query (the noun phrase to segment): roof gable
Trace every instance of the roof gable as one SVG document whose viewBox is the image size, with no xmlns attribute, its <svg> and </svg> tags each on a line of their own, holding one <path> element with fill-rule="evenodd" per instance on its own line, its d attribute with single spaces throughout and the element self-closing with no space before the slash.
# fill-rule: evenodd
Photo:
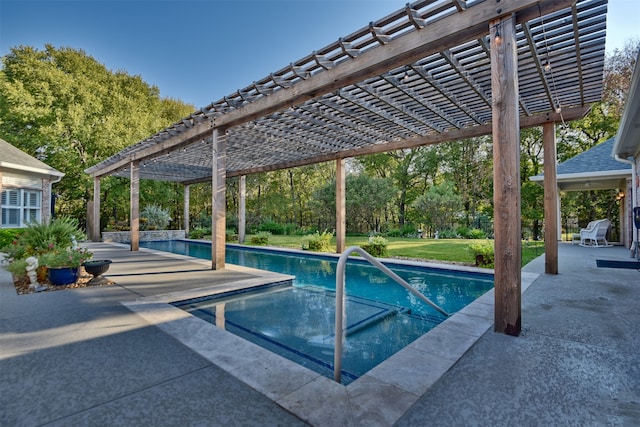
<svg viewBox="0 0 640 427">
<path fill-rule="evenodd" d="M 58 177 L 64 176 L 64 174 L 12 145 L 0 138 L 0 169 L 9 169 L 28 172 L 34 174 Z"/>
</svg>

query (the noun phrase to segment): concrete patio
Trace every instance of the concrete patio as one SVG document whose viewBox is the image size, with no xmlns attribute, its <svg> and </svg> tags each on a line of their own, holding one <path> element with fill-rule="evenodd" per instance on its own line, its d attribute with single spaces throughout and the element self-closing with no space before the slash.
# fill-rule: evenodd
<svg viewBox="0 0 640 427">
<path fill-rule="evenodd" d="M 353 387 L 340 401 L 326 402 L 318 394 L 316 408 L 331 407 L 335 410 L 298 412 L 287 410 L 272 396 L 251 386 L 168 332 L 174 326 L 165 319 L 136 314 L 135 307 L 140 301 L 163 301 L 168 295 L 195 292 L 206 286 L 223 288 L 234 282 L 250 283 L 261 280 L 259 271 L 231 266 L 223 271 L 210 271 L 205 261 L 145 251 L 134 252 L 109 244 L 89 244 L 97 259 L 109 258 L 114 261 L 107 275 L 116 285 L 17 296 L 8 273 L 0 269 L 0 425 L 23 426 L 46 425 L 154 426 L 185 425 L 405 425 L 640 425 L 640 333 L 636 325 L 640 324 L 640 270 L 596 267 L 596 259 L 630 261 L 629 252 L 621 247 L 589 248 L 560 244 L 560 275 L 545 276 L 543 256 L 535 260 L 523 269 L 523 277 L 537 277 L 523 295 L 523 334 L 516 338 L 493 333 L 490 323 L 483 324 L 487 311 L 466 313 L 482 325 L 479 339 L 457 360 L 446 365 L 443 376 L 413 394 L 406 407 L 388 416 L 369 416 Z M 404 391 L 390 387 L 383 390 L 391 401 Z M 344 406 L 360 406 L 360 411 L 339 413 Z M 359 389 L 375 388 L 378 384 L 364 382 Z M 434 367 L 414 365 L 416 370 L 428 371 Z"/>
</svg>

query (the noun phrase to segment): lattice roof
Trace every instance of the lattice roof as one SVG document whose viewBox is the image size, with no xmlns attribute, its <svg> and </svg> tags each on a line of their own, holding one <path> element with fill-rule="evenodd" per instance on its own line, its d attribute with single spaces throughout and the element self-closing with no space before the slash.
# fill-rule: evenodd
<svg viewBox="0 0 640 427">
<path fill-rule="evenodd" d="M 126 149 L 86 171 L 94 176 L 113 175 L 127 176 L 131 160 L 140 161 L 140 178 L 191 183 L 210 179 L 212 167 L 211 135 L 214 127 L 226 131 L 227 177 L 296 166 L 364 154 L 452 140 L 491 132 L 491 77 L 489 21 L 510 10 L 516 14 L 517 44 L 521 126 L 532 126 L 552 119 L 556 121 L 575 119 L 583 115 L 589 104 L 601 99 L 605 44 L 607 0 L 501 0 L 421 0 L 383 18 L 194 113 L 160 132 Z"/>
</svg>

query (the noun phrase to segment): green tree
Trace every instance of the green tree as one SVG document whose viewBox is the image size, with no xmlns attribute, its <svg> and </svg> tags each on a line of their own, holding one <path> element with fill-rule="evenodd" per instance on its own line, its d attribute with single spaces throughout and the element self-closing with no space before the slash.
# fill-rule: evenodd
<svg viewBox="0 0 640 427">
<path fill-rule="evenodd" d="M 454 141 L 442 145 L 441 168 L 444 180 L 453 183 L 455 192 L 462 198 L 464 213 L 464 226 L 470 227 L 479 214 L 488 211 L 487 207 L 492 204 L 492 185 L 493 181 L 492 160 L 492 142 L 490 136 L 486 136 Z"/>
<path fill-rule="evenodd" d="M 521 174 L 520 178 L 521 182 L 521 218 L 523 230 L 530 229 L 531 237 L 535 240 L 539 240 L 541 233 L 541 226 L 544 215 L 544 191 L 543 187 L 536 183 L 530 181 L 529 177 L 537 175 L 543 171 L 543 159 L 544 149 L 542 130 L 540 127 L 522 129 L 520 132 L 520 170 Z"/>
<path fill-rule="evenodd" d="M 277 171 L 255 174 L 246 177 L 247 227 L 251 230 L 263 223 L 273 221 L 283 225 L 288 224 L 294 227 L 308 227 L 319 221 L 317 213 L 309 206 L 315 190 L 329 181 L 335 179 L 335 164 L 331 162 L 317 164 Z M 237 212 L 239 200 L 237 179 L 228 180 L 227 203 L 228 211 Z"/>
<path fill-rule="evenodd" d="M 384 210 L 394 197 L 395 191 L 389 179 L 371 177 L 365 174 L 349 174 L 345 179 L 346 217 L 347 232 L 361 232 L 380 231 Z M 332 226 L 335 226 L 335 177 L 332 182 L 327 183 L 315 192 L 312 205 L 315 210 L 321 213 L 323 217 L 330 218 Z"/>
<path fill-rule="evenodd" d="M 402 227 L 411 215 L 408 211 L 413 201 L 429 187 L 435 181 L 441 159 L 440 153 L 435 146 L 427 146 L 410 149 L 400 150 L 391 152 L 369 155 L 357 158 L 358 165 L 369 175 L 385 179 L 391 179 L 396 192 L 395 210 L 387 213 L 387 222 L 394 222 L 395 215 L 397 215 L 397 223 Z"/>
<path fill-rule="evenodd" d="M 59 212 L 84 221 L 86 203 L 91 197 L 93 184 L 85 169 L 158 131 L 192 112 L 194 107 L 175 100 L 159 98 L 159 88 L 147 84 L 138 76 L 131 76 L 121 71 L 111 71 L 81 50 L 46 45 L 43 51 L 27 46 L 14 47 L 2 60 L 3 67 L 0 73 L 0 132 L 7 141 L 64 173 L 65 177 L 54 188 L 59 194 L 57 205 Z M 121 190 L 119 186 L 105 183 L 111 197 Z M 104 214 L 108 215 L 112 201 L 104 198 Z"/>
<path fill-rule="evenodd" d="M 463 206 L 463 198 L 455 192 L 454 182 L 446 181 L 440 184 L 432 186 L 426 193 L 417 198 L 414 202 L 414 206 L 422 215 L 421 219 L 429 226 L 436 230 L 440 230 L 448 228 L 453 228 L 460 216 Z"/>
</svg>

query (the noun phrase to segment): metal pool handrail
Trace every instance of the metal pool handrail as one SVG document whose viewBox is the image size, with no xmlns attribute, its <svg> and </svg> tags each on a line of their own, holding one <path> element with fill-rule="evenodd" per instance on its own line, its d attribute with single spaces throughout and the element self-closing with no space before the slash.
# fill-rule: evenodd
<svg viewBox="0 0 640 427">
<path fill-rule="evenodd" d="M 352 253 L 356 252 L 399 284 L 405 288 L 417 297 L 444 315 L 448 317 L 449 314 L 421 293 L 379 261 L 368 253 L 363 249 L 357 246 L 353 246 L 346 249 L 341 255 L 337 263 L 336 276 L 336 300 L 335 323 L 335 331 L 334 372 L 334 381 L 340 383 L 341 379 L 341 367 L 344 338 L 344 333 L 346 318 L 344 299 L 345 273 L 348 256 Z"/>
</svg>

